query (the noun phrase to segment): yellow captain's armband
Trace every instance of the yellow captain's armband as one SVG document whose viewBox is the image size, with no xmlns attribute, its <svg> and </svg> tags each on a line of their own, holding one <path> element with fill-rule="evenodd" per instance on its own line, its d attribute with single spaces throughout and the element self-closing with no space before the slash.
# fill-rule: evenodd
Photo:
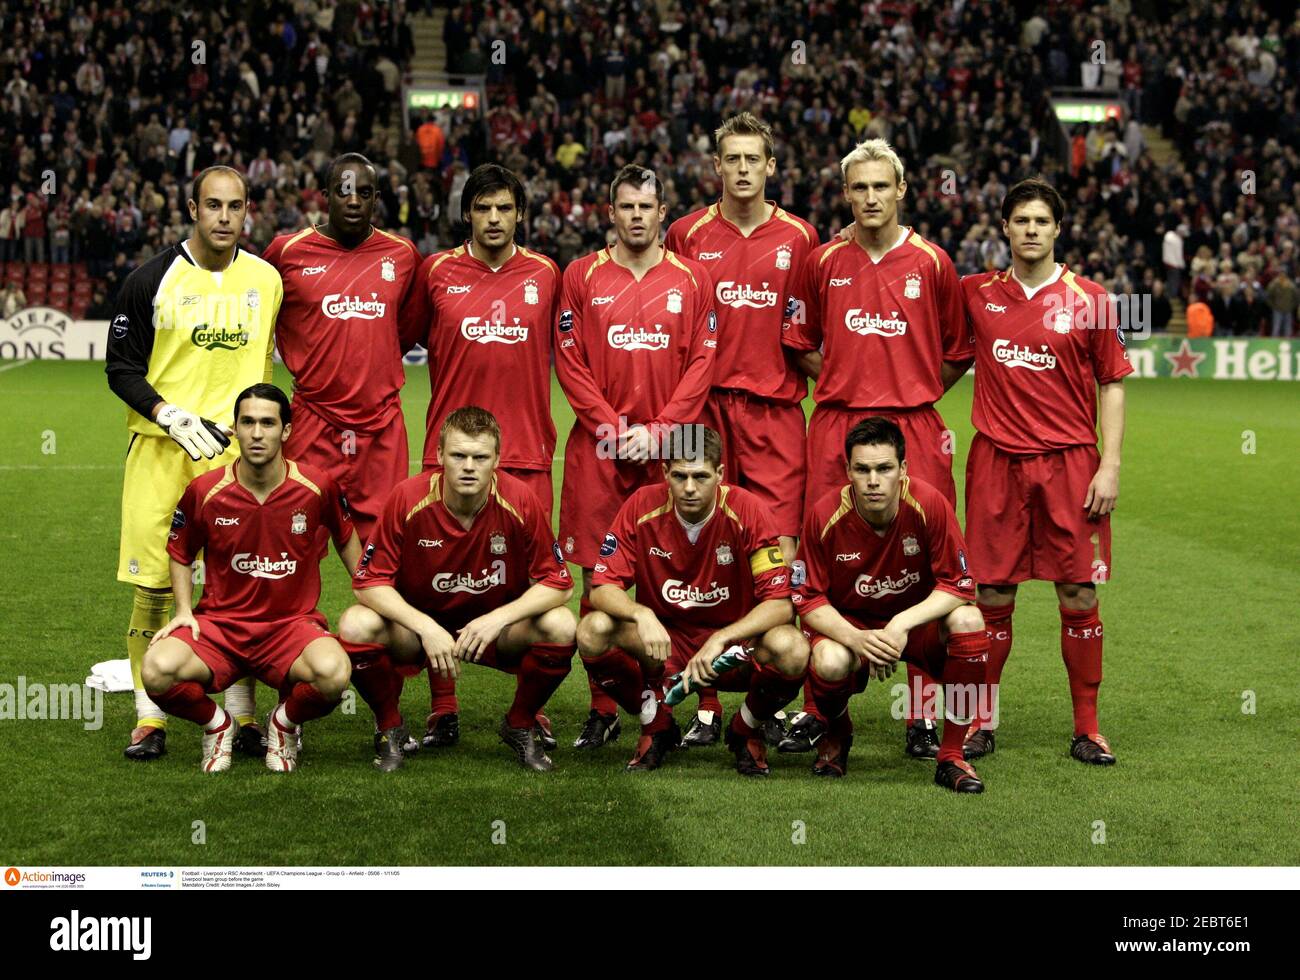
<svg viewBox="0 0 1300 980">
<path fill-rule="evenodd" d="M 757 577 L 764 573 L 773 569 L 786 566 L 780 547 L 769 547 L 760 549 L 752 554 L 750 558 L 751 572 L 753 576 Z"/>
</svg>

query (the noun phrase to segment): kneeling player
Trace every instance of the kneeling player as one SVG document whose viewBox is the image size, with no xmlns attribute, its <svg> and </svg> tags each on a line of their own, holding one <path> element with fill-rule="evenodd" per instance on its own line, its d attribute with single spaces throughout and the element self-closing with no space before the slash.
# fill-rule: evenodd
<svg viewBox="0 0 1300 980">
<path fill-rule="evenodd" d="M 694 425 L 678 430 L 663 470 L 666 483 L 639 489 L 624 503 L 601 546 L 590 599 L 594 610 L 579 624 L 578 648 L 590 677 L 630 713 L 641 717 L 642 733 L 629 771 L 656 769 L 680 740 L 680 730 L 662 699 L 663 676 L 680 673 L 687 687 L 713 686 L 721 690 L 749 692 L 726 732 L 726 742 L 735 754 L 737 771 L 745 775 L 769 775 L 762 725 L 797 694 L 808 665 L 808 645 L 794 625 L 788 573 L 772 516 L 751 492 L 723 483 L 722 446 L 712 429 Z M 715 659 L 736 644 L 746 650 L 739 666 L 720 674 L 711 667 Z M 685 452 L 686 428 L 700 434 L 698 451 Z M 638 602 L 625 592 L 635 583 Z"/>
<path fill-rule="evenodd" d="M 340 622 L 340 634 L 346 643 L 387 650 L 397 664 L 423 666 L 427 661 L 444 679 L 458 676 L 458 659 L 493 667 L 517 675 L 515 698 L 499 729 L 500 738 L 515 752 L 521 765 L 536 771 L 552 770 L 537 716 L 571 669 L 576 621 L 564 605 L 572 596 L 572 579 L 538 498 L 518 479 L 497 469 L 501 456 L 500 428 L 494 416 L 479 407 L 463 407 L 452 412 L 442 424 L 438 444 L 439 468 L 400 482 L 389 498 L 354 575 L 354 593 L 361 604 L 347 609 Z M 395 766 L 400 764 L 400 747 L 392 748 Z"/>
<path fill-rule="evenodd" d="M 239 723 L 209 697 L 249 673 L 280 691 L 281 701 L 268 719 L 265 764 L 276 772 L 296 769 L 300 724 L 330 713 L 349 684 L 350 661 L 317 608 L 320 594 L 319 563 L 329 534 L 346 566 L 352 567 L 360 557 L 360 545 L 338 488 L 324 471 L 283 459 L 282 444 L 291 434 L 291 407 L 283 391 L 268 383 L 246 388 L 235 401 L 236 436 L 242 453 L 236 461 L 195 478 L 188 486 L 174 514 L 168 547 L 176 616 L 153 637 L 142 663 L 142 679 L 152 699 L 167 712 L 204 727 L 202 768 L 206 773 L 228 770 Z M 205 587 L 197 610 L 191 607 L 194 581 L 190 568 L 200 550 L 204 551 Z"/>
<path fill-rule="evenodd" d="M 853 729 L 848 712 L 848 697 L 864 690 L 869 677 L 890 677 L 900 659 L 920 667 L 944 683 L 946 715 L 934 782 L 958 792 L 982 793 L 983 784 L 963 756 L 963 741 L 983 691 L 989 644 L 966 565 L 965 547 L 952 506 L 940 492 L 924 482 L 907 478 L 903 433 L 893 421 L 874 416 L 856 424 L 844 442 L 849 484 L 820 498 L 806 516 L 798 558 L 791 574 L 795 580 L 794 600 L 812 647 L 810 678 L 812 704 L 799 725 L 818 751 L 813 774 L 842 777 L 846 769 Z"/>
</svg>

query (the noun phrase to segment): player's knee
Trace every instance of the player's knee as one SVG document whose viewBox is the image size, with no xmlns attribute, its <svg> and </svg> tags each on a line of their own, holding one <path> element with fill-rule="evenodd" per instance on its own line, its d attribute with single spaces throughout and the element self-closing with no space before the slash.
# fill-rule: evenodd
<svg viewBox="0 0 1300 980">
<path fill-rule="evenodd" d="M 773 628 L 765 634 L 757 654 L 761 662 L 772 667 L 786 677 L 800 677 L 806 672 L 809 659 L 809 645 L 802 632 L 793 626 L 785 625 Z"/>
<path fill-rule="evenodd" d="M 543 643 L 562 646 L 567 646 L 575 643 L 577 631 L 577 624 L 573 615 L 567 607 L 561 606 L 549 610 L 537 618 L 536 627 L 542 638 Z"/>
<path fill-rule="evenodd" d="M 170 689 L 175 683 L 174 673 L 166 662 L 167 658 L 155 649 L 147 652 L 141 663 L 141 677 L 144 688 L 150 694 L 161 694 Z"/>
<path fill-rule="evenodd" d="M 1096 589 L 1089 583 L 1056 583 L 1055 587 L 1057 595 L 1061 605 L 1073 610 L 1084 611 L 1094 608 L 1097 604 Z"/>
<path fill-rule="evenodd" d="M 842 645 L 829 639 L 820 641 L 812 651 L 811 659 L 813 670 L 820 679 L 830 682 L 844 681 L 852 672 L 854 667 L 854 656 Z"/>
<path fill-rule="evenodd" d="M 960 633 L 981 632 L 985 631 L 985 624 L 982 616 L 977 606 L 971 605 L 964 605 L 952 611 L 945 619 L 945 625 L 950 633 Z"/>
<path fill-rule="evenodd" d="M 379 614 L 365 606 L 353 605 L 344 611 L 339 621 L 338 635 L 341 640 L 351 643 L 376 643 L 383 628 L 383 621 Z"/>
<path fill-rule="evenodd" d="M 324 697 L 330 700 L 339 700 L 350 682 L 351 666 L 349 658 L 342 648 L 335 646 L 321 651 L 313 658 L 312 667 L 314 678 L 312 685 Z"/>
<path fill-rule="evenodd" d="M 577 627 L 576 640 L 579 652 L 586 657 L 596 657 L 605 653 L 609 648 L 616 626 L 613 618 L 600 611 L 593 611 L 583 618 Z"/>
<path fill-rule="evenodd" d="M 980 584 L 978 588 L 978 602 L 987 606 L 1002 606 L 1014 602 L 1017 592 L 1017 585 L 990 585 Z"/>
</svg>

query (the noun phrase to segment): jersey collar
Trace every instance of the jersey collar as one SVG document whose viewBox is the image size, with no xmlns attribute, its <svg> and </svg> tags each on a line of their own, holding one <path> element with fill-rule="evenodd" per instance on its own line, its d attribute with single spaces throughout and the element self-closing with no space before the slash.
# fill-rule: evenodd
<svg viewBox="0 0 1300 980">
<path fill-rule="evenodd" d="M 1034 287 L 1030 287 L 1021 282 L 1015 274 L 1014 265 L 1010 271 L 1009 280 L 1014 281 L 1020 288 L 1026 300 L 1031 300 L 1044 289 L 1060 280 L 1066 269 L 1065 264 L 1057 263 L 1054 273 L 1045 281 Z"/>
</svg>

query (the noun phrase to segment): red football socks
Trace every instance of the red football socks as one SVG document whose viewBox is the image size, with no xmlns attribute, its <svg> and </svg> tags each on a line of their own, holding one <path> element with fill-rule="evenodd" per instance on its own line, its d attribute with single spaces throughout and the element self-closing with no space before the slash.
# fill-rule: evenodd
<svg viewBox="0 0 1300 980">
<path fill-rule="evenodd" d="M 590 708 L 607 717 L 617 715 L 618 707 L 614 699 L 599 684 L 588 667 L 587 676 L 591 701 Z M 594 610 L 589 601 L 585 596 L 580 599 L 579 618 L 584 617 Z M 611 649 L 610 654 L 616 652 Z"/>
<path fill-rule="evenodd" d="M 382 644 L 358 643 L 340 641 L 352 663 L 351 681 L 361 697 L 373 711 L 378 729 L 384 731 L 401 725 L 400 698 L 403 682 Z"/>
<path fill-rule="evenodd" d="M 1071 610 L 1060 606 L 1062 655 L 1067 671 L 1073 707 L 1075 735 L 1098 733 L 1097 707 L 1098 693 L 1102 677 L 1103 631 L 1099 615 L 1099 607 L 1095 606 L 1089 610 Z"/>
<path fill-rule="evenodd" d="M 325 716 L 335 707 L 337 701 L 328 700 L 310 684 L 303 682 L 294 684 L 290 693 L 284 704 L 285 714 L 294 725 L 299 725 L 307 721 Z"/>
<path fill-rule="evenodd" d="M 456 696 L 456 680 L 452 678 L 443 678 L 431 665 L 427 669 L 431 698 L 431 714 L 438 714 L 459 713 L 458 700 Z"/>
<path fill-rule="evenodd" d="M 634 716 L 640 716 L 642 692 L 647 688 L 640 664 L 634 657 L 619 648 L 612 648 L 601 657 L 584 661 L 588 676 L 616 706 L 614 714 L 619 706 Z"/>
<path fill-rule="evenodd" d="M 509 726 L 517 729 L 532 728 L 536 723 L 536 716 L 571 670 L 574 644 L 539 644 L 534 645 L 524 653 L 517 675 L 515 697 L 507 715 Z"/>
<path fill-rule="evenodd" d="M 988 697 L 985 687 L 989 641 L 985 630 L 964 633 L 951 633 L 947 645 L 947 654 L 942 673 L 942 680 L 945 686 L 945 715 L 938 761 L 961 761 L 963 757 L 963 745 L 968 729 L 979 713 L 979 707 Z M 953 721 L 954 717 L 963 718 L 961 722 Z"/>
<path fill-rule="evenodd" d="M 744 706 L 750 716 L 761 724 L 772 717 L 796 696 L 802 684 L 802 677 L 788 678 L 770 665 L 755 664 L 748 692 L 745 697 Z M 741 712 L 737 712 L 734 719 L 738 731 L 748 736 L 754 735 L 754 727 L 745 721 Z"/>
<path fill-rule="evenodd" d="M 935 680 L 922 668 L 908 662 L 907 670 L 908 697 L 905 712 L 905 721 L 909 725 L 919 716 L 931 721 L 935 720 L 937 701 Z"/>
<path fill-rule="evenodd" d="M 811 699 L 805 698 L 805 711 L 825 722 L 831 719 L 837 719 L 844 713 L 853 690 L 853 673 L 839 681 L 828 681 L 819 676 L 810 663 L 808 675 L 807 692 L 811 694 Z"/>
<path fill-rule="evenodd" d="M 205 692 L 201 684 L 191 681 L 176 684 L 164 693 L 151 695 L 154 702 L 168 714 L 193 722 L 202 726 L 211 721 L 217 710 L 217 705 Z"/>
<path fill-rule="evenodd" d="M 989 653 L 986 680 L 990 690 L 987 711 L 982 711 L 979 719 L 981 728 L 992 728 L 994 709 L 1000 686 L 1000 679 L 1012 646 L 1013 636 L 1012 620 L 1015 606 L 1014 602 L 1003 606 L 978 605 L 984 619 L 989 643 Z"/>
</svg>

